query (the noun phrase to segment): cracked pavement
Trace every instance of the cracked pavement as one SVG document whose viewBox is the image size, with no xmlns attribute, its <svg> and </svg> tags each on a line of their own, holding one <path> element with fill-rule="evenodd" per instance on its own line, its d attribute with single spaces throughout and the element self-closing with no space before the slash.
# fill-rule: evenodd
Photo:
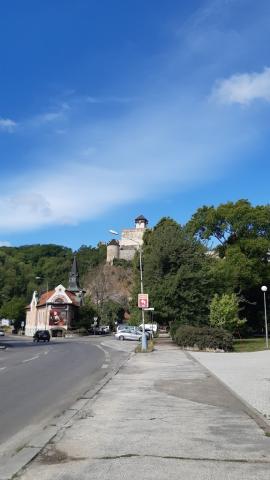
<svg viewBox="0 0 270 480">
<path fill-rule="evenodd" d="M 145 480 L 170 478 L 170 480 L 188 479 L 209 480 L 219 478 L 219 480 L 265 480 L 269 478 L 270 450 L 270 439 L 266 434 L 269 426 L 237 398 L 202 366 L 188 355 L 169 342 L 160 341 L 153 353 L 133 355 L 114 377 L 93 398 L 84 403 L 69 428 L 64 428 L 17 477 L 23 480 L 68 480 L 75 479 L 108 480 L 133 479 L 139 476 Z"/>
</svg>

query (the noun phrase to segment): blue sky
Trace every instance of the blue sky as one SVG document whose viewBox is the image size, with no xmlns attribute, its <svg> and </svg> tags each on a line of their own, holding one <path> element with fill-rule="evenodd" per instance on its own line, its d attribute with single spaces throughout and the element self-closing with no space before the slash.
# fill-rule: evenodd
<svg viewBox="0 0 270 480">
<path fill-rule="evenodd" d="M 189 1 L 169 0 L 45 0 L 10 0 L 0 4 L 0 152 L 1 174 L 0 205 L 0 244 L 58 243 L 76 249 L 82 244 L 93 245 L 110 239 L 108 228 L 119 230 L 133 225 L 134 217 L 144 213 L 152 226 L 163 216 L 170 216 L 184 224 L 200 206 L 247 198 L 254 204 L 269 203 L 270 97 L 270 4 L 268 0 L 235 0 Z"/>
</svg>

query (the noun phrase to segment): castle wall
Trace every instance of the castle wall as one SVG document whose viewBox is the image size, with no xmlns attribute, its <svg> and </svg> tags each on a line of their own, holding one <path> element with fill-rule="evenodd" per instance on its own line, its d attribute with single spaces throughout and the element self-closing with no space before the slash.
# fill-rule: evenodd
<svg viewBox="0 0 270 480">
<path fill-rule="evenodd" d="M 114 258 L 126 260 L 130 261 L 134 258 L 135 254 L 139 247 L 143 245 L 143 237 L 148 222 L 143 216 L 142 220 L 141 218 L 135 219 L 135 228 L 131 228 L 122 230 L 121 237 L 119 241 L 119 245 L 109 244 L 107 247 L 107 263 L 113 264 Z"/>
<path fill-rule="evenodd" d="M 133 246 L 129 246 L 127 247 L 121 247 L 119 253 L 119 258 L 125 260 L 130 261 L 134 258 L 137 248 Z"/>
<path fill-rule="evenodd" d="M 145 230 L 144 228 L 136 229 L 138 228 L 134 228 L 130 229 L 124 229 L 122 232 L 121 239 L 119 243 L 120 247 L 125 246 L 132 246 L 136 248 L 138 248 L 139 247 L 135 244 L 138 243 L 141 245 L 143 244 L 143 237 Z"/>
</svg>

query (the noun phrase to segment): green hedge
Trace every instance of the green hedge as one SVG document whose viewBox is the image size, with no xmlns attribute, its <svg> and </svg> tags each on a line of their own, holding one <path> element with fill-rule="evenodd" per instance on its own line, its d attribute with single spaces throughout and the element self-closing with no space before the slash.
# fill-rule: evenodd
<svg viewBox="0 0 270 480">
<path fill-rule="evenodd" d="M 212 328 L 208 326 L 193 326 L 183 325 L 176 328 L 171 329 L 171 335 L 173 340 L 180 346 L 186 348 L 195 348 L 199 350 L 212 349 L 218 349 L 226 351 L 233 351 L 233 338 L 232 334 L 223 329 L 219 328 Z"/>
</svg>

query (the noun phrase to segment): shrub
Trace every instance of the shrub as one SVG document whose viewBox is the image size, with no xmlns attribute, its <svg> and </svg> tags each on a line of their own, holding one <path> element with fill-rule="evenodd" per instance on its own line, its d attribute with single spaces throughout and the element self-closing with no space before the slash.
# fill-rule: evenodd
<svg viewBox="0 0 270 480">
<path fill-rule="evenodd" d="M 219 297 L 216 293 L 213 297 L 210 306 L 210 318 L 209 316 L 210 325 L 214 327 L 220 327 L 233 332 L 237 331 L 241 327 L 246 323 L 246 319 L 239 319 L 239 299 L 235 293 L 230 294 L 223 294 Z"/>
<path fill-rule="evenodd" d="M 183 325 L 172 331 L 171 330 L 172 339 L 180 346 L 186 348 L 195 348 L 199 350 L 212 349 L 218 349 L 226 351 L 233 351 L 233 338 L 232 334 L 228 332 L 221 328 L 214 328 L 207 326 L 193 326 Z"/>
</svg>

